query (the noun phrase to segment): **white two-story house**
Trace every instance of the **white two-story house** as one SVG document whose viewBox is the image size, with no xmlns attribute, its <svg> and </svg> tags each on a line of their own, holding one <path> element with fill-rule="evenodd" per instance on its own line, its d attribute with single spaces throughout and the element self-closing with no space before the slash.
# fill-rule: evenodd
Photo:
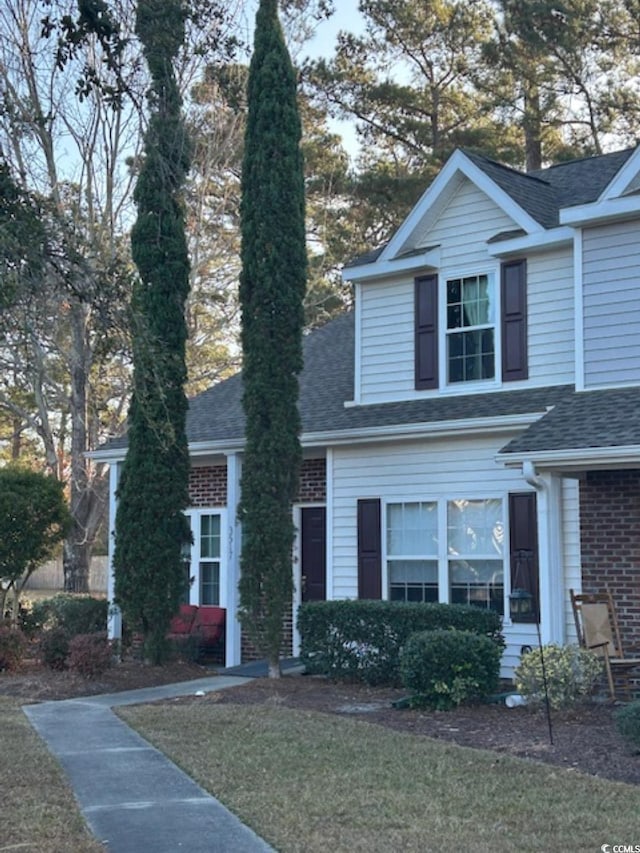
<svg viewBox="0 0 640 853">
<path fill-rule="evenodd" d="M 387 245 L 345 266 L 344 279 L 355 287 L 355 309 L 307 336 L 300 394 L 305 459 L 294 514 L 298 533 L 292 568 L 296 589 L 292 612 L 302 600 L 359 598 L 469 603 L 501 612 L 507 644 L 502 673 L 510 674 L 524 644 L 536 643 L 536 625 L 510 619 L 509 596 L 514 588 L 528 590 L 538 611 L 543 642 L 575 642 L 568 589 L 612 589 L 625 636 L 640 642 L 640 149 L 575 161 L 527 174 L 457 150 Z M 241 632 L 236 618 L 240 536 L 236 518 L 243 450 L 241 379 L 238 375 L 191 400 L 187 431 L 191 449 L 192 603 L 227 607 L 226 660 L 230 666 L 242 660 Z M 115 441 L 96 454 L 112 463 L 112 510 L 124 443 Z M 292 652 L 300 640 L 291 627 Z"/>
</svg>

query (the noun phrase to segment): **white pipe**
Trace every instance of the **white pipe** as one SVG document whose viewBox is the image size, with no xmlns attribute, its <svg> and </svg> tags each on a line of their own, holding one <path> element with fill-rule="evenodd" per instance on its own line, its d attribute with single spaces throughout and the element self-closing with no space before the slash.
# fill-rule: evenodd
<svg viewBox="0 0 640 853">
<path fill-rule="evenodd" d="M 522 463 L 522 473 L 523 477 L 528 484 L 540 492 L 545 487 L 545 483 L 538 475 L 534 463 L 529 460 L 524 460 Z"/>
</svg>

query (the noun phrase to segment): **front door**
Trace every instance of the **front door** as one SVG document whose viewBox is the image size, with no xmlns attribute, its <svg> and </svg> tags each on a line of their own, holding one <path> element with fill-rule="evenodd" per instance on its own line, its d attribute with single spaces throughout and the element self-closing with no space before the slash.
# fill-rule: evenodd
<svg viewBox="0 0 640 853">
<path fill-rule="evenodd" d="M 303 602 L 322 600 L 326 600 L 326 508 L 323 506 L 301 507 L 301 597 Z"/>
</svg>

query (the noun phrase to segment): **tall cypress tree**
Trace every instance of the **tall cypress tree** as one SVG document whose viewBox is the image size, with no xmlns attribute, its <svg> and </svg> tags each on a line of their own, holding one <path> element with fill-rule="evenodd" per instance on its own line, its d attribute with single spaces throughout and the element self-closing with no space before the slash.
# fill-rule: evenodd
<svg viewBox="0 0 640 853">
<path fill-rule="evenodd" d="M 184 511 L 188 505 L 188 481 L 189 463 L 185 427 L 187 404 L 184 389 L 186 379 L 185 356 L 186 330 L 184 307 L 189 288 L 189 267 L 181 193 L 190 163 L 189 146 L 181 111 L 181 101 L 172 65 L 184 39 L 184 14 L 181 0 L 138 0 L 136 28 L 151 75 L 150 118 L 145 139 L 144 160 L 134 193 L 138 214 L 132 233 L 132 254 L 139 273 L 132 300 L 134 378 L 129 416 L 128 451 L 119 485 L 114 563 L 116 598 L 130 624 L 143 630 L 146 654 L 156 663 L 161 663 L 166 649 L 165 636 L 171 618 L 177 609 L 185 583 L 181 550 L 191 537 Z"/>
<path fill-rule="evenodd" d="M 303 162 L 300 147 L 301 130 L 296 97 L 296 78 L 284 40 L 277 13 L 277 0 L 261 0 L 257 15 L 254 48 L 248 83 L 248 111 L 242 177 L 241 228 L 242 238 L 240 292 L 242 315 L 243 371 L 246 436 L 240 514 L 243 530 L 240 589 L 240 619 L 252 640 L 268 660 L 270 677 L 280 675 L 279 657 L 283 639 L 283 621 L 293 601 L 292 552 L 294 533 L 291 508 L 296 494 L 301 456 L 297 375 L 302 367 L 303 300 L 306 280 Z"/>
</svg>

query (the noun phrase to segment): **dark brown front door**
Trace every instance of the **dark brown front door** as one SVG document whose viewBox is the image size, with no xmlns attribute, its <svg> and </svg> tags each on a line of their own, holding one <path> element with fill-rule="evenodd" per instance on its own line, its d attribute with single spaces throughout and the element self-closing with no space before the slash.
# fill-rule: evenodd
<svg viewBox="0 0 640 853">
<path fill-rule="evenodd" d="M 301 563 L 302 585 L 302 601 L 326 600 L 326 509 L 323 505 L 315 507 L 306 507 L 301 509 Z"/>
</svg>

